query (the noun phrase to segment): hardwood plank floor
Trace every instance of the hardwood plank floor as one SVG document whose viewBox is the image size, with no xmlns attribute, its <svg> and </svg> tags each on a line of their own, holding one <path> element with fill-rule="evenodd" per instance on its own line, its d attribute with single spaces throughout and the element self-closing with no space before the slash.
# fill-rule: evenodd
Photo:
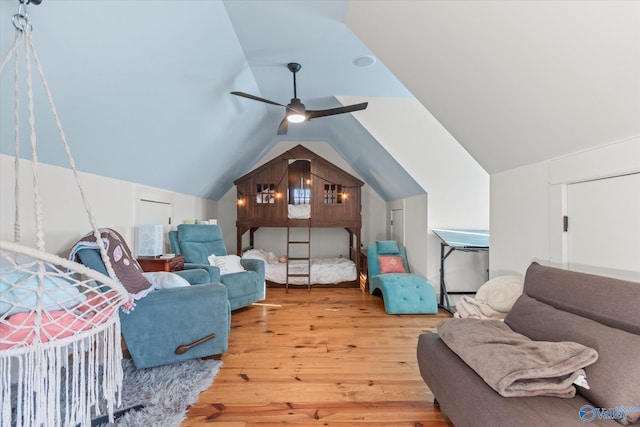
<svg viewBox="0 0 640 427">
<path fill-rule="evenodd" d="M 450 316 L 445 312 L 435 315 L 389 315 L 385 313 L 382 299 L 353 288 L 321 289 L 292 288 L 287 294 L 284 289 L 268 288 L 266 301 L 233 314 L 228 353 L 222 356 L 223 365 L 212 386 L 201 394 L 198 402 L 190 407 L 182 427 L 208 426 L 212 424 L 228 427 L 264 427 L 274 425 L 307 426 L 317 425 L 346 427 L 353 426 L 452 426 L 433 404 L 433 397 L 420 375 L 416 358 L 417 337 L 420 333 L 433 330 L 439 321 Z"/>
</svg>

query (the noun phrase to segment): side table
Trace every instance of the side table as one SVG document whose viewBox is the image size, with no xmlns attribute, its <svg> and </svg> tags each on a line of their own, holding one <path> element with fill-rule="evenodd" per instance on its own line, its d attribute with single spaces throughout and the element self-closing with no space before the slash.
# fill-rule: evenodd
<svg viewBox="0 0 640 427">
<path fill-rule="evenodd" d="M 137 260 L 144 272 L 154 272 L 161 271 L 170 272 L 183 270 L 185 257 L 182 255 L 176 255 L 170 258 L 159 256 L 161 257 L 138 257 Z"/>
</svg>

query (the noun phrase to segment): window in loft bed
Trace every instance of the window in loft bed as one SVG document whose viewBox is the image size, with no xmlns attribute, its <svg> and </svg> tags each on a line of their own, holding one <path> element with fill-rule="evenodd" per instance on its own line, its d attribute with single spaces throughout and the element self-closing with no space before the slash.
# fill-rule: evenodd
<svg viewBox="0 0 640 427">
<path fill-rule="evenodd" d="M 342 185 L 336 184 L 324 184 L 324 204 L 341 204 L 343 200 L 343 189 Z"/>
<path fill-rule="evenodd" d="M 305 204 L 309 204 L 310 202 L 310 195 L 311 193 L 309 188 L 296 188 L 298 189 L 293 189 L 293 202 L 292 204 L 296 205 Z"/>
<path fill-rule="evenodd" d="M 308 160 L 292 160 L 288 166 L 288 203 L 294 205 L 311 204 L 311 162 Z"/>
<path fill-rule="evenodd" d="M 257 184 L 256 203 L 261 204 L 275 204 L 275 184 L 271 183 L 272 184 Z"/>
</svg>

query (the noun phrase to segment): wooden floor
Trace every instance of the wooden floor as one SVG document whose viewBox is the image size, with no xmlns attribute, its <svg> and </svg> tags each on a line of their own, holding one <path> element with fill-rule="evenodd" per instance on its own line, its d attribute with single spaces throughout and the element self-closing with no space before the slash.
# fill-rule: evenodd
<svg viewBox="0 0 640 427">
<path fill-rule="evenodd" d="M 356 289 L 292 289 L 286 294 L 283 289 L 269 288 L 265 302 L 233 313 L 228 353 L 222 357 L 223 365 L 212 386 L 201 394 L 197 403 L 190 407 L 182 427 L 207 426 L 214 425 L 230 427 L 286 425 L 297 426 L 435 426 L 451 426 L 433 404 L 433 396 L 419 374 L 416 358 L 417 337 L 421 332 L 433 330 L 439 321 L 450 316 L 444 312 L 437 315 L 386 315 L 382 300 Z"/>
</svg>

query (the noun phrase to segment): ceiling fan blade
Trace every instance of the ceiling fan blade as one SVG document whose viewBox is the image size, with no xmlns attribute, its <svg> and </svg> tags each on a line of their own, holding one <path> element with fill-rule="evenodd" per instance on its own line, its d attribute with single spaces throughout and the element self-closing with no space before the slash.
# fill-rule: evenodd
<svg viewBox="0 0 640 427">
<path fill-rule="evenodd" d="M 307 110 L 306 113 L 308 120 L 315 118 L 352 112 L 366 109 L 368 102 L 346 106 L 328 109 L 320 110 Z"/>
<path fill-rule="evenodd" d="M 288 123 L 287 116 L 285 115 L 278 128 L 277 134 L 280 135 L 286 135 L 287 133 L 288 127 Z"/>
<path fill-rule="evenodd" d="M 279 103 L 272 101 L 259 97 L 249 94 L 243 92 L 233 91 L 232 90 L 231 94 L 238 96 L 243 97 L 254 100 L 273 105 L 285 107 L 285 106 Z"/>
</svg>

